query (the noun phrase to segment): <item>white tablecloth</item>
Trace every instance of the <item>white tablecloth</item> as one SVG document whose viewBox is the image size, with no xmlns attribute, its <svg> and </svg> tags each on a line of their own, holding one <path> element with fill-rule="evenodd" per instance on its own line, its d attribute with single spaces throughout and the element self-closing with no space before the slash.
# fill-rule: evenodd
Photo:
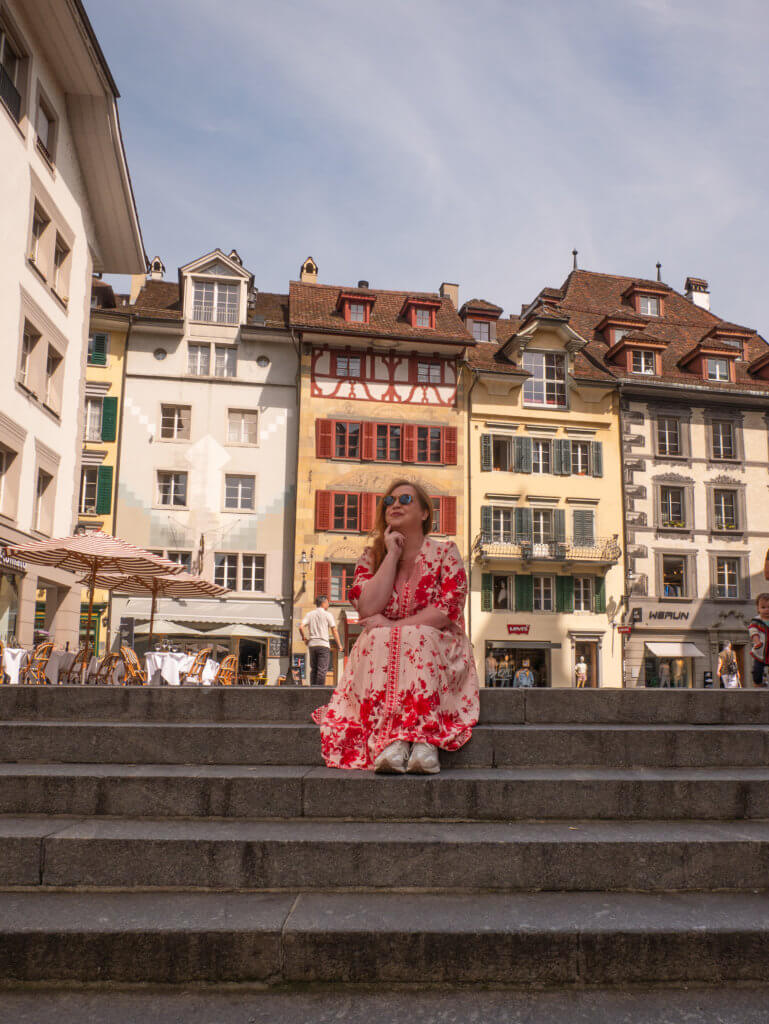
<svg viewBox="0 0 769 1024">
<path fill-rule="evenodd" d="M 2 666 L 3 672 L 9 676 L 10 683 L 18 686 L 20 670 L 26 663 L 28 655 L 26 650 L 6 647 L 3 649 Z"/>
<path fill-rule="evenodd" d="M 163 681 L 170 685 L 181 685 L 181 675 L 191 669 L 195 656 L 178 652 L 148 652 L 145 656 L 145 664 L 148 681 L 155 685 L 160 685 Z M 209 685 L 213 682 L 219 668 L 219 663 L 208 658 L 203 670 L 202 677 L 204 685 Z"/>
<path fill-rule="evenodd" d="M 86 678 L 89 683 L 96 683 L 96 675 L 99 665 L 103 659 L 94 656 L 90 661 Z M 125 674 L 125 667 L 120 661 L 113 672 L 110 682 L 116 684 L 121 682 Z"/>
<path fill-rule="evenodd" d="M 60 675 L 65 673 L 71 668 L 76 656 L 77 651 L 68 651 L 61 649 L 53 649 L 46 668 L 46 676 L 49 682 L 53 684 L 58 683 Z"/>
</svg>

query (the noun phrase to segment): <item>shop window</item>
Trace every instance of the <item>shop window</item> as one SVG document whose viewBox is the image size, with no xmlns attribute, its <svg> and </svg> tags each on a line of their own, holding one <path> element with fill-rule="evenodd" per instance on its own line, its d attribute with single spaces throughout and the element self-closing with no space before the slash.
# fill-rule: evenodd
<svg viewBox="0 0 769 1024">
<path fill-rule="evenodd" d="M 533 576 L 533 610 L 536 612 L 552 612 L 554 609 L 554 582 L 552 576 Z"/>
<path fill-rule="evenodd" d="M 554 353 L 537 352 L 526 350 L 523 354 L 523 369 L 532 374 L 524 383 L 524 402 L 531 405 L 562 407 L 566 407 L 566 363 L 563 355 Z"/>
<path fill-rule="evenodd" d="M 681 422 L 679 418 L 668 416 L 659 416 L 657 422 L 658 455 L 678 457 L 682 455 L 681 434 Z"/>
<path fill-rule="evenodd" d="M 551 472 L 551 442 L 547 440 L 532 439 L 532 472 L 543 474 Z"/>
<path fill-rule="evenodd" d="M 686 556 L 670 555 L 662 555 L 662 596 L 666 598 L 683 598 L 688 596 L 687 561 Z"/>
<path fill-rule="evenodd" d="M 168 440 L 189 440 L 190 432 L 191 406 L 161 405 L 161 438 Z"/>
<path fill-rule="evenodd" d="M 735 424 L 731 421 L 728 420 L 724 421 L 713 421 L 712 426 L 712 455 L 713 459 L 722 460 L 731 460 L 735 458 Z"/>
<path fill-rule="evenodd" d="M 660 486 L 660 525 L 665 528 L 686 528 L 685 501 L 684 488 L 676 486 Z"/>
<path fill-rule="evenodd" d="M 739 599 L 740 567 L 739 559 L 730 557 L 717 557 L 715 567 L 715 584 L 714 593 L 716 598 L 731 599 Z"/>
</svg>

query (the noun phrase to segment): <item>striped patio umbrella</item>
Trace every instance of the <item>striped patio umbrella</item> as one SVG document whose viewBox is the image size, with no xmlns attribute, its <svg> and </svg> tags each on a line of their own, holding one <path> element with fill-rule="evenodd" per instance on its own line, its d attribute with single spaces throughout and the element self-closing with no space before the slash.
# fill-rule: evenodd
<svg viewBox="0 0 769 1024">
<path fill-rule="evenodd" d="M 34 563 L 86 574 L 85 584 L 89 587 L 89 605 L 85 643 L 89 644 L 93 609 L 93 601 L 97 575 L 101 573 L 131 574 L 137 577 L 150 577 L 156 575 L 175 575 L 182 572 L 182 567 L 102 531 L 88 531 L 64 538 L 60 538 L 7 547 L 10 554 Z"/>
<path fill-rule="evenodd" d="M 114 593 L 137 596 L 151 596 L 152 599 L 148 641 L 151 645 L 154 633 L 153 626 L 158 598 L 178 599 L 208 597 L 221 597 L 227 594 L 228 590 L 199 576 L 181 571 L 172 576 L 164 575 L 146 576 L 142 574 L 127 573 L 121 575 L 102 573 L 96 575 L 96 586 Z"/>
</svg>

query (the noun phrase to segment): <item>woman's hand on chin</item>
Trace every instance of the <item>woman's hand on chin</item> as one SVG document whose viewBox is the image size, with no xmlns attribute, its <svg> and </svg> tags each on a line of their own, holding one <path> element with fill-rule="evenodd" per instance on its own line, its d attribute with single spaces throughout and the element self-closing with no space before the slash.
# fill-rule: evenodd
<svg viewBox="0 0 769 1024">
<path fill-rule="evenodd" d="M 388 553 L 400 556 L 402 552 L 405 538 L 403 534 L 399 532 L 390 525 L 388 525 L 385 530 L 383 537 L 385 547 Z"/>
<path fill-rule="evenodd" d="M 379 613 L 365 618 L 361 620 L 361 623 L 366 630 L 381 627 L 394 627 L 397 623 L 383 615 Z"/>
</svg>

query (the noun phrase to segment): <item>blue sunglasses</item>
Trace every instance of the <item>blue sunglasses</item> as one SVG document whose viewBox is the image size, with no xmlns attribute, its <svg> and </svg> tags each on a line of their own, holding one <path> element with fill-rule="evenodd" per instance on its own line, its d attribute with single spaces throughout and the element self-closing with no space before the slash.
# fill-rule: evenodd
<svg viewBox="0 0 769 1024">
<path fill-rule="evenodd" d="M 411 494 L 405 493 L 398 496 L 397 501 L 402 505 L 408 505 L 412 503 L 413 497 Z M 396 502 L 396 498 L 392 495 L 387 495 L 383 500 L 383 504 L 385 508 L 389 508 Z"/>
</svg>

